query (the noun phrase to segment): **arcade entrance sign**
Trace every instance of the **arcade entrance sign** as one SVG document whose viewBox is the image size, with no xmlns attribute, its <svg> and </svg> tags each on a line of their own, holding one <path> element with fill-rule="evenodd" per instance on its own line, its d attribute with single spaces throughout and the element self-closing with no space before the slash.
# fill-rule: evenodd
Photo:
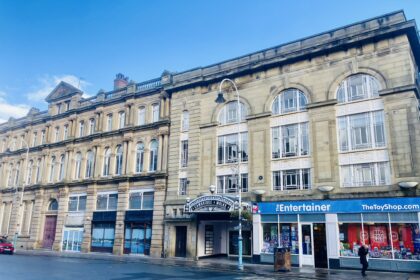
<svg viewBox="0 0 420 280">
<path fill-rule="evenodd" d="M 186 203 L 185 208 L 185 213 L 195 213 L 218 212 L 231 212 L 235 210 L 235 202 L 237 201 L 232 198 L 226 196 L 218 195 L 205 195 L 192 200 Z"/>
</svg>

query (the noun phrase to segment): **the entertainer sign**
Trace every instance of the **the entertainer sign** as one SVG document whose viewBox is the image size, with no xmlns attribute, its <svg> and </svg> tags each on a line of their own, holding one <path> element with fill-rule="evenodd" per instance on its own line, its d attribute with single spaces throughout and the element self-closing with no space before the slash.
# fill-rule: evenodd
<svg viewBox="0 0 420 280">
<path fill-rule="evenodd" d="M 297 201 L 264 202 L 258 203 L 259 214 L 298 214 L 321 213 L 355 213 L 378 212 L 420 212 L 420 197 L 410 197 L 408 198 L 389 198 L 367 199 L 335 200 L 319 200 Z"/>
</svg>

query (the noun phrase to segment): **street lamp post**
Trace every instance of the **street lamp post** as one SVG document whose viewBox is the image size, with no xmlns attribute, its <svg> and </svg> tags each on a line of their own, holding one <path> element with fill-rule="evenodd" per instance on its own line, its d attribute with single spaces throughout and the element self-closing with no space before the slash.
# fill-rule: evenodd
<svg viewBox="0 0 420 280">
<path fill-rule="evenodd" d="M 20 214 L 23 204 L 23 200 L 25 187 L 25 183 L 23 179 L 22 181 L 22 193 L 19 200 L 19 205 L 17 210 L 16 221 L 16 228 L 13 240 L 13 244 L 16 249 L 16 245 L 19 232 L 20 224 Z M 26 151 L 25 166 L 24 171 L 27 172 L 29 155 L 29 146 L 27 142 L 23 139 L 20 140 L 26 145 Z M 16 186 L 16 195 L 18 195 L 19 189 L 19 181 L 18 179 L 18 183 Z M 28 175 L 26 174 L 22 172 L 23 174 Z"/>
<path fill-rule="evenodd" d="M 241 114 L 240 97 L 239 92 L 235 83 L 235 82 L 230 79 L 226 78 L 220 82 L 218 95 L 215 101 L 216 103 L 221 104 L 225 103 L 225 99 L 223 96 L 222 87 L 223 83 L 228 82 L 234 87 L 236 93 L 237 101 L 238 118 L 237 119 L 238 140 L 237 163 L 237 177 L 238 179 L 237 184 L 239 201 L 238 214 L 239 223 L 238 228 L 238 269 L 243 271 L 242 252 L 242 241 L 243 243 L 242 236 L 242 199 L 241 178 L 240 167 L 242 155 L 241 146 L 241 135 L 240 130 Z"/>
</svg>

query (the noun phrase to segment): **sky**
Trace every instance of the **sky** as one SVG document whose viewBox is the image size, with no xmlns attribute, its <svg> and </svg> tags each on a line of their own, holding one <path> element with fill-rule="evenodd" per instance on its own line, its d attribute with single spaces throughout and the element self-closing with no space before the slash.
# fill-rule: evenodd
<svg viewBox="0 0 420 280">
<path fill-rule="evenodd" d="M 156 0 L 150 1 L 138 0 L 0 0 L 0 123 L 11 117 L 24 117 L 32 106 L 44 110 L 49 106 L 44 99 L 62 79 L 83 90 L 87 96 L 95 95 L 100 89 L 111 90 L 116 73 L 123 73 L 136 83 L 159 77 L 165 69 L 178 72 L 215 63 L 260 50 L 394 11 L 404 9 L 407 19 L 415 19 L 420 24 L 420 0 L 349 0 L 345 1 L 329 0 L 289 0 Z"/>
</svg>

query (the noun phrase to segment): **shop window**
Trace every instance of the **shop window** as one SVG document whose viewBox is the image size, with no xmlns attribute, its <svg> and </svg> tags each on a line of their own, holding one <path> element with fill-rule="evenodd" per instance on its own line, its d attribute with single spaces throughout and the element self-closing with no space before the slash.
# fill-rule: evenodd
<svg viewBox="0 0 420 280">
<path fill-rule="evenodd" d="M 68 228 L 64 228 L 63 238 L 62 245 L 62 250 L 64 251 L 68 251 L 79 252 L 81 251 L 81 247 L 83 240 L 83 228 L 74 228 L 76 229 Z"/>
<path fill-rule="evenodd" d="M 124 251 L 125 253 L 150 255 L 151 240 L 152 232 L 152 228 L 150 223 L 135 223 L 131 224 L 127 223 L 125 230 Z"/>
<path fill-rule="evenodd" d="M 217 176 L 217 193 L 234 193 L 238 192 L 237 180 L 237 174 L 232 174 L 234 175 L 229 175 Z M 241 173 L 241 191 L 244 192 L 248 192 L 248 175 L 247 173 L 243 173 L 242 175 Z"/>
<path fill-rule="evenodd" d="M 97 199 L 97 205 L 96 209 L 98 210 L 105 211 L 109 211 L 116 210 L 117 208 L 117 204 L 118 194 L 114 193 L 115 194 L 98 194 Z"/>
<path fill-rule="evenodd" d="M 129 205 L 129 209 L 132 210 L 149 210 L 153 209 L 154 197 L 154 192 L 132 192 L 131 194 L 130 192 Z"/>
<path fill-rule="evenodd" d="M 86 195 L 79 195 L 77 196 L 71 196 L 69 197 L 68 210 L 70 212 L 78 212 L 85 211 L 86 207 Z"/>
<path fill-rule="evenodd" d="M 238 155 L 241 157 L 241 162 L 248 162 L 248 132 L 244 132 L 240 134 L 241 138 L 240 152 L 238 153 L 239 147 L 238 134 L 233 134 L 221 136 L 218 137 L 218 164 L 222 164 L 235 163 L 238 161 Z"/>
<path fill-rule="evenodd" d="M 273 115 L 278 115 L 298 111 L 302 111 L 306 109 L 307 101 L 306 97 L 303 92 L 297 89 L 288 89 L 283 91 L 277 96 L 273 102 L 272 107 L 272 111 Z"/>
<path fill-rule="evenodd" d="M 295 223 L 263 223 L 263 247 L 260 253 L 274 253 L 274 248 L 280 247 L 283 248 L 289 248 L 292 254 L 299 254 L 298 228 L 298 225 Z"/>
<path fill-rule="evenodd" d="M 92 241 L 91 245 L 92 247 L 105 248 L 110 248 L 112 249 L 114 242 L 115 225 L 112 223 L 95 223 L 93 224 L 92 233 Z"/>
<path fill-rule="evenodd" d="M 343 103 L 355 101 L 359 100 L 368 99 L 374 98 L 379 96 L 379 88 L 380 90 L 379 82 L 373 77 L 369 75 L 363 74 L 357 74 L 349 77 L 342 82 L 341 83 L 337 92 L 337 97 L 338 103 Z"/>
<path fill-rule="evenodd" d="M 418 222 L 413 223 L 407 222 L 396 223 L 391 221 L 394 217 L 391 214 L 383 213 L 362 214 L 362 219 L 366 222 L 362 223 L 355 223 L 339 222 L 340 255 L 344 257 L 358 257 L 358 250 L 362 244 L 366 244 L 369 248 L 369 258 L 397 259 L 412 260 L 420 260 L 420 231 Z M 338 214 L 339 220 L 343 220 L 343 214 Z M 377 220 L 378 222 L 368 222 L 373 219 Z M 379 222 L 387 219 L 388 217 L 388 222 Z M 353 216 L 361 216 L 354 213 Z M 418 220 L 415 216 L 412 220 Z"/>
</svg>

